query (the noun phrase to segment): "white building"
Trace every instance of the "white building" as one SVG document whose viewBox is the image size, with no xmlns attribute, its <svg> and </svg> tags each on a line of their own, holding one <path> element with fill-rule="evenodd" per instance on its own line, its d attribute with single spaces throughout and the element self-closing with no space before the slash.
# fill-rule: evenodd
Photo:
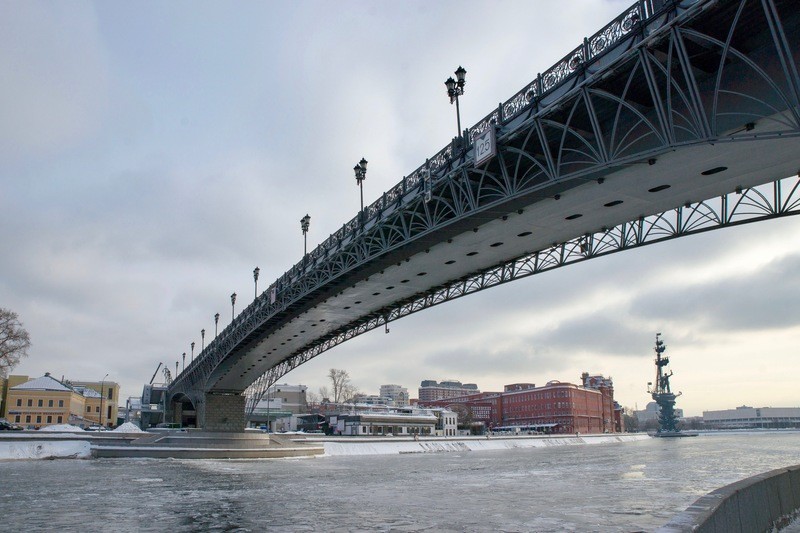
<svg viewBox="0 0 800 533">
<path fill-rule="evenodd" d="M 392 400 L 388 398 L 381 396 L 374 395 L 358 394 L 353 397 L 353 401 L 358 404 L 368 405 L 375 406 L 392 406 Z"/>
<path fill-rule="evenodd" d="M 249 418 L 249 424 L 256 427 L 264 426 L 271 431 L 287 431 L 296 429 L 297 423 L 293 415 L 308 413 L 308 408 L 306 397 L 307 386 L 303 385 L 276 384 L 270 387 L 256 406 Z"/>
<path fill-rule="evenodd" d="M 360 436 L 403 436 L 420 435 L 427 436 L 440 435 L 455 436 L 457 429 L 457 415 L 451 411 L 444 409 L 429 409 L 412 407 L 394 408 L 383 406 L 353 405 L 349 413 L 341 413 L 329 416 L 329 426 L 334 434 Z"/>
<path fill-rule="evenodd" d="M 269 388 L 267 392 L 261 400 L 265 399 L 271 402 L 273 400 L 280 402 L 280 409 L 289 411 L 294 414 L 308 413 L 308 408 L 306 396 L 307 386 L 302 385 L 276 384 Z"/>
<path fill-rule="evenodd" d="M 399 385 L 391 384 L 386 385 L 381 385 L 380 390 L 380 396 L 391 400 L 392 405 L 400 407 L 409 405 L 409 394 L 408 389 Z"/>
<path fill-rule="evenodd" d="M 644 410 L 633 411 L 635 416 L 640 423 L 645 423 L 649 421 L 657 421 L 660 410 L 658 404 L 654 401 L 647 404 Z M 683 409 L 677 408 L 676 407 L 675 412 L 676 417 L 680 419 L 684 417 Z"/>
<path fill-rule="evenodd" d="M 733 409 L 703 412 L 703 422 L 708 427 L 731 428 L 775 428 L 800 427 L 800 407 L 790 408 L 775 408 L 769 407 L 755 408 L 747 406 L 741 406 Z"/>
<path fill-rule="evenodd" d="M 444 436 L 446 437 L 458 435 L 458 417 L 457 413 L 448 409 L 436 408 L 431 409 L 437 418 L 436 433 L 437 436 Z"/>
<path fill-rule="evenodd" d="M 437 418 L 430 410 L 413 410 L 417 412 L 400 412 L 386 409 L 382 410 L 374 409 L 369 411 L 361 411 L 348 414 L 340 414 L 329 417 L 329 424 L 335 434 L 357 436 L 397 436 L 420 435 L 434 435 Z"/>
</svg>

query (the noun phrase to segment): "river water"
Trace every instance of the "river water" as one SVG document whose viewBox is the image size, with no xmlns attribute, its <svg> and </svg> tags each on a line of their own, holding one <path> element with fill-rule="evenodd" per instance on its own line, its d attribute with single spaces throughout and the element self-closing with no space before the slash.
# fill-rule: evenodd
<svg viewBox="0 0 800 533">
<path fill-rule="evenodd" d="M 256 460 L 187 460 L 131 459 L 0 461 L 0 530 L 5 531 L 252 531 L 576 531 L 652 531 L 707 492 L 753 474 L 800 463 L 800 431 L 713 434 L 681 439 L 651 439 L 637 442 L 471 452 L 378 456 L 334 456 L 306 459 Z"/>
</svg>

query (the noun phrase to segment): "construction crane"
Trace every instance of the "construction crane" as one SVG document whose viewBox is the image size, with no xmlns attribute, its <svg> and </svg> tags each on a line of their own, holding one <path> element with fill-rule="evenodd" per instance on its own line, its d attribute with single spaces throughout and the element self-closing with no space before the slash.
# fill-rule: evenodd
<svg viewBox="0 0 800 533">
<path fill-rule="evenodd" d="M 150 385 L 152 385 L 157 374 L 163 363 L 160 362 L 157 367 L 156 370 L 151 378 L 151 379 L 149 382 Z"/>
</svg>

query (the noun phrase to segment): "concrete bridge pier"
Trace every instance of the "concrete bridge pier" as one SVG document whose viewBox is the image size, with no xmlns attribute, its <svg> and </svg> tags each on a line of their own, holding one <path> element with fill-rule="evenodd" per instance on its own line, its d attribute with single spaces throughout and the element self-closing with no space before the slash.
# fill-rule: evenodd
<svg viewBox="0 0 800 533">
<path fill-rule="evenodd" d="M 246 396 L 239 394 L 206 393 L 203 400 L 196 406 L 198 427 L 210 432 L 244 432 L 246 425 L 245 409 L 246 405 Z"/>
<path fill-rule="evenodd" d="M 94 457 L 151 457 L 200 458 L 263 458 L 313 456 L 324 454 L 324 447 L 320 444 L 311 444 L 294 441 L 288 438 L 279 438 L 260 432 L 245 432 L 247 419 L 245 414 L 246 396 L 237 392 L 217 393 L 195 390 L 188 393 L 181 391 L 165 401 L 165 421 L 177 424 L 189 429 L 158 431 L 148 433 L 129 442 L 127 446 L 99 446 L 92 452 Z"/>
<path fill-rule="evenodd" d="M 174 396 L 167 403 L 164 421 L 180 425 L 182 427 L 193 427 L 211 432 L 244 432 L 247 424 L 245 415 L 246 397 L 240 393 L 201 393 L 195 394 L 181 394 Z"/>
</svg>

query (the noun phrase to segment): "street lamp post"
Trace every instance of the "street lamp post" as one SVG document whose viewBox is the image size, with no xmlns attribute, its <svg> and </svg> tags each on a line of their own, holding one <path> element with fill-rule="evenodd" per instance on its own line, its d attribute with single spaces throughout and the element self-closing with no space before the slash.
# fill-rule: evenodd
<svg viewBox="0 0 800 533">
<path fill-rule="evenodd" d="M 182 373 L 185 369 L 185 358 L 186 354 L 184 351 L 182 354 L 182 364 L 181 371 Z"/>
<path fill-rule="evenodd" d="M 361 211 L 362 213 L 364 208 L 363 195 L 363 181 L 365 180 L 367 168 L 367 160 L 363 156 L 360 161 L 354 168 L 355 177 L 360 190 L 360 201 Z"/>
<path fill-rule="evenodd" d="M 190 345 L 191 349 L 191 361 L 193 361 L 194 356 L 193 351 L 194 353 L 195 344 L 194 340 Z"/>
<path fill-rule="evenodd" d="M 205 329 L 201 329 L 201 353 L 204 349 L 204 343 Z"/>
<path fill-rule="evenodd" d="M 310 217 L 307 213 L 301 220 L 301 228 L 304 238 L 304 260 L 307 253 L 307 233 L 309 229 L 310 221 Z"/>
<path fill-rule="evenodd" d="M 215 337 L 217 336 L 218 332 L 218 324 L 220 316 L 219 312 L 218 314 L 217 312 L 214 317 L 215 321 Z"/>
<path fill-rule="evenodd" d="M 104 377 L 101 382 L 101 393 L 100 391 L 101 396 L 100 403 L 99 422 L 99 426 L 102 427 L 103 425 L 102 419 L 104 406 L 103 407 L 104 391 L 104 383 L 109 374 L 107 373 Z"/>
<path fill-rule="evenodd" d="M 259 267 L 255 267 L 255 268 L 253 272 L 255 286 L 254 299 L 257 298 L 257 285 L 260 271 Z"/>
<path fill-rule="evenodd" d="M 458 137 L 460 138 L 462 134 L 460 119 L 460 114 L 459 101 L 458 97 L 464 93 L 465 77 L 466 71 L 463 67 L 459 66 L 455 73 L 456 77 L 455 81 L 451 76 L 445 82 L 447 89 L 447 93 L 450 98 L 450 104 L 456 103 L 457 115 Z"/>
<path fill-rule="evenodd" d="M 234 314 L 236 298 L 236 292 L 232 293 L 230 299 L 231 297 L 232 313 L 232 323 L 234 319 Z"/>
</svg>

